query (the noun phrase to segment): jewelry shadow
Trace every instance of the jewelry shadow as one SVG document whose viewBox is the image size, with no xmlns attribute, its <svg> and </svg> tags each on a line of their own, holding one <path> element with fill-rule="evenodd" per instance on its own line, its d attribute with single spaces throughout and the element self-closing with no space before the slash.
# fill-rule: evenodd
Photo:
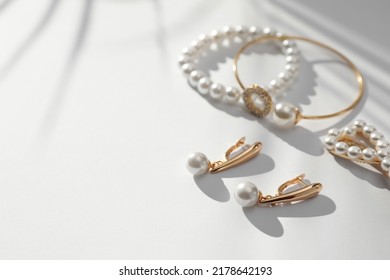
<svg viewBox="0 0 390 280">
<path fill-rule="evenodd" d="M 354 162 L 335 156 L 333 156 L 336 162 L 341 166 L 346 169 L 355 176 L 360 179 L 379 189 L 386 189 L 390 191 L 390 179 L 384 176 L 384 174 L 383 174 L 378 171 L 373 170 L 366 168 L 366 167 Z"/>
<path fill-rule="evenodd" d="M 223 171 L 220 173 L 210 174 L 206 174 L 202 176 L 194 176 L 194 180 L 199 189 L 206 195 L 212 199 L 219 202 L 227 202 L 230 198 L 230 194 L 228 189 L 224 183 L 222 178 L 232 178 L 250 176 L 261 174 L 271 171 L 275 166 L 273 159 L 267 155 L 263 154 L 259 154 L 256 158 L 251 159 L 250 162 L 241 165 L 234 168 Z"/>
<path fill-rule="evenodd" d="M 281 237 L 284 233 L 284 228 L 279 218 L 303 218 L 324 216 L 332 214 L 336 209 L 336 203 L 328 197 L 323 195 L 319 195 L 314 198 L 294 204 L 281 206 L 269 207 L 257 207 L 243 208 L 244 215 L 258 230 L 272 237 Z"/>
</svg>

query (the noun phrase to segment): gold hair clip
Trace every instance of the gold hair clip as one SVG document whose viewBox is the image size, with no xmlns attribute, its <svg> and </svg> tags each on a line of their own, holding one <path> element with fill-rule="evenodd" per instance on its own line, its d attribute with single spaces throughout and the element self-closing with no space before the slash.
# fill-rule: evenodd
<svg viewBox="0 0 390 280">
<path fill-rule="evenodd" d="M 307 119 L 315 120 L 335 117 L 344 114 L 356 107 L 362 98 L 364 91 L 364 87 L 362 75 L 355 65 L 345 56 L 333 48 L 320 42 L 307 38 L 299 36 L 281 35 L 267 35 L 253 40 L 241 47 L 236 54 L 233 67 L 234 75 L 239 85 L 244 91 L 243 95 L 244 103 L 251 113 L 261 118 L 272 112 L 273 123 L 281 127 L 291 127 L 297 124 L 300 120 Z M 313 44 L 331 51 L 346 62 L 347 66 L 351 68 L 355 75 L 358 87 L 358 95 L 351 105 L 340 111 L 334 113 L 321 115 L 303 115 L 295 105 L 285 102 L 279 102 L 273 106 L 272 100 L 268 94 L 267 90 L 255 84 L 249 87 L 246 87 L 241 80 L 238 73 L 238 61 L 242 53 L 251 46 L 256 44 L 265 42 L 271 40 L 276 40 L 289 42 L 289 40 L 298 40 L 307 42 Z M 289 71 L 287 71 L 287 76 L 291 75 Z M 260 100 L 260 102 L 256 101 L 253 100 Z"/>
<path fill-rule="evenodd" d="M 341 157 L 355 162 L 369 164 L 381 172 L 386 176 L 389 177 L 390 163 L 390 143 L 385 139 L 383 134 L 377 131 L 375 127 L 366 123 L 365 121 L 357 120 L 353 124 L 342 129 L 333 128 L 329 130 L 328 134 L 324 140 L 324 144 L 328 151 L 335 156 Z"/>
<path fill-rule="evenodd" d="M 238 185 L 235 190 L 234 195 L 236 201 L 243 207 L 251 207 L 257 204 L 261 206 L 273 206 L 295 202 L 305 200 L 314 197 L 319 194 L 322 189 L 322 184 L 318 183 L 306 184 L 303 180 L 306 175 L 302 174 L 288 181 L 281 185 L 278 189 L 278 193 L 274 196 L 268 195 L 264 196 L 261 192 L 256 186 L 256 185 L 250 182 L 244 182 Z M 286 188 L 297 184 L 301 185 L 301 188 L 294 190 L 290 192 L 285 192 Z"/>
<path fill-rule="evenodd" d="M 188 156 L 187 161 L 187 169 L 194 175 L 200 175 L 205 173 L 208 171 L 211 173 L 216 173 L 238 165 L 249 160 L 259 154 L 262 148 L 262 142 L 256 142 L 251 145 L 245 143 L 245 137 L 242 137 L 231 147 L 226 151 L 225 156 L 225 160 L 213 162 L 210 162 L 206 156 L 202 153 L 198 152 L 192 153 Z M 232 155 L 233 153 L 237 153 L 233 156 Z"/>
</svg>

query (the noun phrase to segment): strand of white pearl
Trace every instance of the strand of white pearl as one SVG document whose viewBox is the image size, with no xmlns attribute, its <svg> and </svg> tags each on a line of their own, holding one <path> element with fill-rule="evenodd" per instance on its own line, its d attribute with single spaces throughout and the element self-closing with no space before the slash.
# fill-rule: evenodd
<svg viewBox="0 0 390 280">
<path fill-rule="evenodd" d="M 182 54 L 178 58 L 178 62 L 184 74 L 191 86 L 197 89 L 200 94 L 205 95 L 210 94 L 211 99 L 222 100 L 230 104 L 236 104 L 242 97 L 242 93 L 236 86 L 225 86 L 219 83 L 214 82 L 202 72 L 195 68 L 202 53 L 210 49 L 214 43 L 222 46 L 224 41 L 238 39 L 246 42 L 262 35 L 282 35 L 269 27 L 261 28 L 254 26 L 247 27 L 239 25 L 234 28 L 230 26 L 223 27 L 221 31 L 217 30 L 211 31 L 209 35 L 201 34 L 197 40 L 191 42 L 191 46 L 183 49 Z M 268 85 L 264 87 L 271 95 L 277 95 L 286 90 L 293 82 L 297 76 L 299 68 L 299 52 L 294 42 L 288 40 L 284 40 L 281 45 L 283 51 L 286 56 L 286 63 L 284 71 L 280 72 L 277 79 L 271 80 Z"/>
<path fill-rule="evenodd" d="M 365 160 L 369 161 L 378 160 L 380 161 L 382 170 L 388 173 L 390 177 L 390 142 L 385 139 L 383 134 L 376 129 L 373 125 L 368 125 L 365 121 L 357 120 L 351 125 L 340 130 L 336 128 L 331 128 L 324 140 L 324 144 L 327 149 L 334 151 L 335 154 L 340 155 L 345 155 L 352 160 Z M 369 147 L 362 150 L 360 147 L 354 145 L 350 146 L 345 142 L 341 140 L 342 135 L 347 135 L 353 138 L 357 133 L 361 133 L 370 140 L 373 145 L 375 145 L 375 149 Z"/>
</svg>

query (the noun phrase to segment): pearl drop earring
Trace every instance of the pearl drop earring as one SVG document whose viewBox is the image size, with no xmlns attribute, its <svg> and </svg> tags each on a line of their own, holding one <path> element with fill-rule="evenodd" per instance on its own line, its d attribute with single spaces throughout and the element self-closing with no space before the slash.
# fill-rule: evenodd
<svg viewBox="0 0 390 280">
<path fill-rule="evenodd" d="M 378 131 L 373 125 L 368 125 L 365 121 L 357 120 L 352 124 L 341 129 L 333 128 L 329 130 L 327 135 L 324 139 L 324 144 L 327 150 L 332 154 L 355 162 L 369 164 L 383 173 L 385 176 L 390 177 L 390 143 L 385 139 L 383 134 Z"/>
<path fill-rule="evenodd" d="M 300 120 L 313 120 L 324 119 L 338 116 L 347 113 L 357 106 L 363 96 L 364 88 L 362 75 L 355 65 L 345 56 L 333 48 L 320 42 L 307 38 L 299 36 L 282 35 L 278 36 L 274 35 L 268 35 L 251 40 L 238 50 L 234 59 L 233 71 L 236 79 L 239 85 L 244 91 L 243 93 L 245 104 L 251 113 L 261 118 L 272 112 L 272 122 L 277 126 L 286 128 L 295 126 Z M 246 87 L 239 76 L 238 67 L 238 61 L 242 53 L 250 47 L 256 44 L 266 42 L 272 40 L 287 42 L 293 42 L 294 40 L 298 40 L 313 44 L 328 50 L 334 53 L 345 62 L 351 68 L 355 75 L 358 86 L 358 96 L 351 105 L 342 110 L 335 113 L 320 115 L 303 115 L 297 107 L 287 102 L 279 102 L 273 105 L 272 100 L 269 96 L 267 90 L 255 84 L 249 87 Z M 254 101 L 254 97 L 262 100 L 262 103 L 266 106 L 257 106 Z M 296 66 L 289 64 L 286 67 L 286 74 Z"/>
<path fill-rule="evenodd" d="M 245 144 L 245 137 L 242 137 L 231 147 L 226 151 L 225 156 L 225 160 L 221 161 L 211 162 L 208 159 L 204 154 L 199 152 L 191 153 L 187 158 L 187 170 L 195 176 L 201 175 L 207 172 L 216 173 L 238 165 L 251 159 L 259 154 L 262 148 L 262 142 L 256 142 L 251 145 Z M 232 156 L 230 155 L 235 152 L 238 154 Z"/>
<path fill-rule="evenodd" d="M 251 207 L 256 205 L 263 206 L 275 206 L 295 202 L 302 201 L 314 197 L 319 194 L 322 189 L 322 184 L 319 183 L 307 184 L 303 181 L 305 175 L 303 174 L 288 181 L 281 185 L 278 189 L 278 193 L 274 196 L 268 195 L 264 196 L 261 192 L 256 186 L 256 185 L 250 182 L 243 182 L 237 186 L 234 193 L 234 197 L 238 204 L 244 207 Z M 288 192 L 284 192 L 287 187 L 298 184 L 302 186 L 302 187 L 296 190 Z"/>
</svg>

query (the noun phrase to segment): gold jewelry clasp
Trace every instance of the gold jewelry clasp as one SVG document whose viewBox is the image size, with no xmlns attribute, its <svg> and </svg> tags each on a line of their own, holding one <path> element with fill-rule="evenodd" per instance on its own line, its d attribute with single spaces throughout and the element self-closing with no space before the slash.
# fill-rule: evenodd
<svg viewBox="0 0 390 280">
<path fill-rule="evenodd" d="M 218 161 L 211 163 L 210 173 L 216 173 L 238 165 L 251 159 L 261 152 L 262 147 L 262 143 L 258 141 L 251 145 L 245 144 L 245 137 L 242 137 L 231 147 L 226 151 L 225 156 L 225 161 Z M 233 152 L 240 148 L 244 149 L 243 151 L 232 157 L 230 157 Z"/>
<path fill-rule="evenodd" d="M 302 174 L 288 181 L 281 185 L 278 189 L 278 193 L 273 196 L 269 195 L 265 196 L 259 195 L 259 199 L 258 204 L 265 204 L 273 206 L 274 205 L 293 202 L 300 201 L 314 197 L 320 193 L 322 189 L 322 184 L 318 183 L 306 184 L 303 180 L 306 175 Z M 301 185 L 302 187 L 296 190 L 286 193 L 284 192 L 286 188 L 292 185 L 296 185 L 297 184 Z"/>
</svg>

